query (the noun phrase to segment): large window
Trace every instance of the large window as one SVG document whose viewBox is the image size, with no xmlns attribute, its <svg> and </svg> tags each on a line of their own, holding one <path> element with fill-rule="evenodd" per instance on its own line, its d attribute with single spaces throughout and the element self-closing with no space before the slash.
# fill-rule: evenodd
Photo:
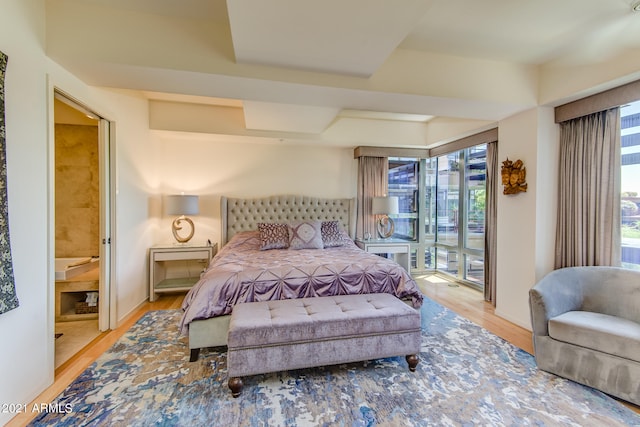
<svg viewBox="0 0 640 427">
<path fill-rule="evenodd" d="M 622 192 L 621 205 L 621 249 L 622 267 L 640 269 L 640 101 L 621 107 L 621 188 Z"/>
<path fill-rule="evenodd" d="M 416 227 L 418 211 L 417 202 L 420 174 L 420 161 L 413 159 L 389 159 L 389 176 L 388 180 L 389 190 L 389 196 L 393 196 L 398 197 L 399 210 L 399 214 L 394 218 L 395 226 L 394 238 L 399 238 L 412 241 L 418 241 L 418 236 Z"/>
<path fill-rule="evenodd" d="M 484 261 L 485 223 L 486 177 L 486 145 L 477 146 L 465 150 L 465 169 L 464 173 L 465 191 L 465 204 L 463 224 L 464 230 L 463 250 L 465 262 L 465 274 L 464 279 L 480 284 L 484 284 Z"/>
<path fill-rule="evenodd" d="M 484 282 L 484 240 L 486 181 L 486 144 L 477 146 L 429 159 L 389 158 L 389 194 L 399 198 L 399 213 L 395 219 L 396 227 L 394 237 L 411 241 L 412 250 L 411 265 L 414 271 L 438 270 L 462 280 L 482 286 Z"/>
</svg>

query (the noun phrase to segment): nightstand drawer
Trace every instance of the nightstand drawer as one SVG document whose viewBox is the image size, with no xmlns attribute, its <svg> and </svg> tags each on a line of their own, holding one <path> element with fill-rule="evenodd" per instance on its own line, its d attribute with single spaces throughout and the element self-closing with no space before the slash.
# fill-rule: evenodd
<svg viewBox="0 0 640 427">
<path fill-rule="evenodd" d="M 211 255 L 211 251 L 207 250 L 185 250 L 178 252 L 155 252 L 152 258 L 156 261 L 188 260 L 203 259 L 209 259 Z"/>
<path fill-rule="evenodd" d="M 409 253 L 410 244 L 403 245 L 405 244 L 384 245 L 375 244 L 371 245 L 367 245 L 367 251 L 371 253 Z"/>
<path fill-rule="evenodd" d="M 370 239 L 368 240 L 356 239 L 356 245 L 367 252 L 375 254 L 394 254 L 393 259 L 399 264 L 408 272 L 410 273 L 410 260 L 411 246 L 409 242 L 397 239 Z"/>
</svg>

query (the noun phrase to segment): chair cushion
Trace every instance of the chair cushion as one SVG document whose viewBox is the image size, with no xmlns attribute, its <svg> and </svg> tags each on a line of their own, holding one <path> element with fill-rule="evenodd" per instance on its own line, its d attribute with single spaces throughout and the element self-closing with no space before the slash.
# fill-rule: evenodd
<svg viewBox="0 0 640 427">
<path fill-rule="evenodd" d="M 626 319 L 596 312 L 576 311 L 570 311 L 549 319 L 549 336 L 554 339 L 592 349 L 609 354 L 640 362 L 640 324 Z"/>
</svg>

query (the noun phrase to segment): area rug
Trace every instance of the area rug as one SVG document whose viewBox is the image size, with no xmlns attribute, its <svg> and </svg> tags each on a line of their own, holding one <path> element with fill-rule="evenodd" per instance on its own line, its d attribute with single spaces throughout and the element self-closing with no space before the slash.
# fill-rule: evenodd
<svg viewBox="0 0 640 427">
<path fill-rule="evenodd" d="M 226 352 L 213 349 L 203 350 L 198 361 L 190 363 L 187 339 L 178 334 L 179 310 L 148 312 L 115 344 L 83 373 L 33 421 L 32 425 L 79 426 L 375 426 L 527 426 L 640 426 L 640 416 L 613 399 L 595 390 L 538 370 L 532 356 L 427 298 L 422 308 L 423 342 L 417 372 L 409 372 L 404 357 L 247 377 L 241 398 L 232 398 L 226 384 Z"/>
</svg>

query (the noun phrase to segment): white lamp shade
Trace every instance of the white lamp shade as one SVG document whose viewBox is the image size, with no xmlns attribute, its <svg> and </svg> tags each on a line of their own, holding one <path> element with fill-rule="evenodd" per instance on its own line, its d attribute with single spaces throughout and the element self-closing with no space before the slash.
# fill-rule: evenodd
<svg viewBox="0 0 640 427">
<path fill-rule="evenodd" d="M 169 195 L 165 197 L 165 210 L 167 215 L 197 215 L 199 212 L 198 199 L 198 195 Z"/>
<path fill-rule="evenodd" d="M 386 214 L 386 215 L 399 213 L 399 208 L 398 197 L 373 197 L 372 202 L 372 214 Z"/>
</svg>

